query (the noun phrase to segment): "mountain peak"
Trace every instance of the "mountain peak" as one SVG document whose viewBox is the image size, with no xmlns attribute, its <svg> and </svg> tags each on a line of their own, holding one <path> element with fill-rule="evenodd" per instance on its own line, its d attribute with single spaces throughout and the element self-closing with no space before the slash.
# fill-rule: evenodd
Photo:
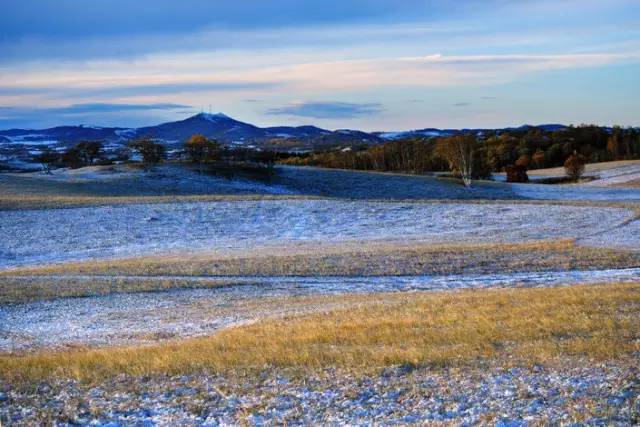
<svg viewBox="0 0 640 427">
<path fill-rule="evenodd" d="M 221 119 L 231 119 L 230 117 L 220 112 L 218 113 L 206 113 L 202 112 L 192 117 L 203 119 L 214 122 Z"/>
</svg>

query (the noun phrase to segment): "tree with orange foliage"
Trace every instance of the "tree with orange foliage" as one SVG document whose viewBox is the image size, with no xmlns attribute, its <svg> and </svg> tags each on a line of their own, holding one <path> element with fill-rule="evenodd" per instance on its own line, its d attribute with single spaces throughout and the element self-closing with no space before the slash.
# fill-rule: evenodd
<svg viewBox="0 0 640 427">
<path fill-rule="evenodd" d="M 574 153 L 565 160 L 564 166 L 566 174 L 573 180 L 577 182 L 583 174 L 585 169 L 586 162 L 586 158 L 582 155 L 575 151 Z"/>
<path fill-rule="evenodd" d="M 194 134 L 184 143 L 185 150 L 190 159 L 195 163 L 199 163 L 199 174 L 203 173 L 204 164 L 217 158 L 220 150 L 220 144 L 216 141 L 208 138 L 200 134 Z"/>
</svg>

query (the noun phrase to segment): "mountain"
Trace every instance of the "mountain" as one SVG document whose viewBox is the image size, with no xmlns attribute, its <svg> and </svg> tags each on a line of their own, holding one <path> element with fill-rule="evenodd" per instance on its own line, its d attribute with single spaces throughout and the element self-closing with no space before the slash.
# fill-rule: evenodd
<svg viewBox="0 0 640 427">
<path fill-rule="evenodd" d="M 446 129 L 428 128 L 396 132 L 377 132 L 369 133 L 357 130 L 343 129 L 332 131 L 309 125 L 305 126 L 290 126 L 260 127 L 236 120 L 222 113 L 212 114 L 200 113 L 183 120 L 164 123 L 158 125 L 136 128 L 84 126 L 62 126 L 39 130 L 25 129 L 13 129 L 0 131 L 0 163 L 6 166 L 17 165 L 21 168 L 45 148 L 59 151 L 63 151 L 81 141 L 102 140 L 106 154 L 113 153 L 120 149 L 131 139 L 142 137 L 150 137 L 165 144 L 170 151 L 178 148 L 192 135 L 198 133 L 217 140 L 228 146 L 300 152 L 372 145 L 383 142 L 408 137 L 427 137 L 448 136 L 461 133 L 472 132 L 480 135 L 487 132 L 518 131 L 526 132 L 535 126 L 527 125 L 517 127 L 498 129 Z M 565 128 L 562 124 L 544 124 L 535 127 L 548 131 L 552 131 Z"/>
<path fill-rule="evenodd" d="M 154 138 L 163 140 L 169 143 L 181 143 L 192 135 L 197 133 L 229 143 L 240 141 L 251 141 L 268 137 L 267 131 L 253 125 L 235 120 L 221 113 L 215 114 L 201 113 L 180 121 L 165 123 L 159 125 L 135 129 L 131 134 L 134 136 L 149 136 Z"/>
<path fill-rule="evenodd" d="M 55 141 L 59 143 L 76 143 L 82 140 L 120 141 L 146 136 L 163 141 L 168 144 L 175 143 L 182 143 L 192 135 L 198 133 L 208 137 L 217 139 L 224 143 L 244 142 L 253 143 L 272 138 L 298 138 L 313 137 L 332 134 L 334 132 L 313 126 L 304 126 L 294 127 L 286 126 L 262 128 L 243 122 L 234 119 L 221 113 L 213 114 L 201 113 L 183 120 L 164 123 L 158 125 L 136 128 L 105 127 L 83 126 L 64 126 L 38 130 L 26 129 L 13 129 L 0 131 L 0 137 L 16 143 Z"/>
<path fill-rule="evenodd" d="M 141 137 L 150 137 L 163 143 L 170 149 L 177 149 L 192 135 L 198 133 L 218 140 L 227 146 L 273 149 L 285 151 L 305 151 L 366 144 L 373 144 L 383 141 L 378 136 L 355 130 L 344 130 L 332 131 L 312 126 L 282 126 L 261 128 L 254 125 L 236 120 L 222 113 L 212 114 L 200 113 L 183 120 L 164 123 L 158 125 L 136 128 L 82 126 L 63 126 L 37 130 L 27 129 L 12 129 L 0 131 L 0 161 L 6 164 L 12 162 L 22 164 L 29 161 L 44 148 L 63 151 L 81 141 L 92 140 L 102 141 L 107 153 L 116 151 L 124 146 L 129 140 Z"/>
</svg>

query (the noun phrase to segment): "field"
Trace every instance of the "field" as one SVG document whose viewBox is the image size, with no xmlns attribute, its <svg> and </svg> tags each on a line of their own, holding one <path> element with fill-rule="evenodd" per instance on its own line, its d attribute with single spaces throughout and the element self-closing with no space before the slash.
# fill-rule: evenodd
<svg viewBox="0 0 640 427">
<path fill-rule="evenodd" d="M 585 177 L 597 178 L 588 184 L 589 186 L 610 187 L 624 187 L 637 188 L 637 183 L 640 178 L 640 161 L 635 160 L 620 161 L 589 164 L 585 166 Z M 564 175 L 564 168 L 549 168 L 530 171 L 529 175 L 534 179 L 550 177 L 559 177 Z"/>
<path fill-rule="evenodd" d="M 551 423 L 632 424 L 640 418 L 638 370 L 640 333 L 640 190 L 609 181 L 634 165 L 616 163 L 587 169 L 603 179 L 575 185 L 479 183 L 467 190 L 451 179 L 283 166 L 272 180 L 226 179 L 200 174 L 176 164 L 160 166 L 152 174 L 127 166 L 58 170 L 52 174 L 0 174 L 0 419 L 3 424 L 80 423 L 96 422 L 188 424 L 449 423 Z"/>
</svg>

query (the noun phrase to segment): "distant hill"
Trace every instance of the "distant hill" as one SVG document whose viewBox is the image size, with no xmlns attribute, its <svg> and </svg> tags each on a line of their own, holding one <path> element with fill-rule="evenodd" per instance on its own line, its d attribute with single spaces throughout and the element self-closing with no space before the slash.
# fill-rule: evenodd
<svg viewBox="0 0 640 427">
<path fill-rule="evenodd" d="M 398 139 L 412 137 L 429 137 L 450 136 L 462 133 L 471 133 L 480 134 L 489 132 L 514 131 L 526 131 L 530 129 L 535 128 L 550 132 L 567 128 L 567 126 L 560 124 L 543 124 L 535 126 L 529 125 L 524 125 L 517 127 L 509 127 L 496 129 L 482 128 L 445 129 L 429 128 L 406 131 L 392 132 L 374 132 L 373 134 L 385 139 Z"/>
<path fill-rule="evenodd" d="M 333 131 L 310 125 L 304 126 L 290 126 L 260 127 L 234 119 L 222 113 L 212 114 L 200 113 L 183 120 L 136 128 L 84 126 L 62 126 L 45 129 L 12 129 L 0 131 L 0 163 L 9 164 L 13 162 L 20 164 L 31 161 L 31 158 L 45 148 L 62 151 L 80 141 L 91 140 L 102 141 L 107 152 L 119 149 L 129 140 L 141 137 L 151 137 L 165 144 L 169 150 L 176 149 L 193 134 L 199 133 L 218 140 L 227 146 L 302 152 L 307 151 L 373 145 L 389 140 L 410 137 L 423 137 L 446 136 L 464 132 L 474 132 L 480 134 L 484 132 L 501 130 L 481 129 L 445 129 L 429 128 L 396 132 L 365 132 L 357 130 L 342 129 Z M 537 127 L 547 131 L 551 131 L 564 128 L 562 124 L 544 124 Z M 533 126 L 525 125 L 518 128 L 506 128 L 503 130 L 527 130 Z"/>
<path fill-rule="evenodd" d="M 29 129 L 12 129 L 0 131 L 0 161 L 6 165 L 11 163 L 22 164 L 30 161 L 33 156 L 45 148 L 61 151 L 82 141 L 91 140 L 102 141 L 107 152 L 119 149 L 129 140 L 141 137 L 150 137 L 163 143 L 170 149 L 177 149 L 192 135 L 198 133 L 218 140 L 227 146 L 270 149 L 286 151 L 305 151 L 355 145 L 382 143 L 382 138 L 372 134 L 355 130 L 342 130 L 332 131 L 309 125 L 305 126 L 282 126 L 261 128 L 254 125 L 236 120 L 222 113 L 213 114 L 201 113 L 183 120 L 138 128 L 80 126 L 63 126 L 37 130 Z"/>
<path fill-rule="evenodd" d="M 379 139 L 365 132 L 346 130 L 331 131 L 312 126 L 282 126 L 261 128 L 251 124 L 239 121 L 221 113 L 213 114 L 201 113 L 183 120 L 164 123 L 158 125 L 136 128 L 80 126 L 64 126 L 38 130 L 28 129 L 17 129 L 1 130 L 0 135 L 3 139 L 18 143 L 45 141 L 56 141 L 60 143 L 74 143 L 83 140 L 121 141 L 143 136 L 147 136 L 169 143 L 182 143 L 192 135 L 198 133 L 217 139 L 226 144 L 238 143 L 259 145 L 266 140 L 273 138 L 313 138 L 332 135 L 341 136 L 348 135 L 375 142 Z"/>
</svg>

